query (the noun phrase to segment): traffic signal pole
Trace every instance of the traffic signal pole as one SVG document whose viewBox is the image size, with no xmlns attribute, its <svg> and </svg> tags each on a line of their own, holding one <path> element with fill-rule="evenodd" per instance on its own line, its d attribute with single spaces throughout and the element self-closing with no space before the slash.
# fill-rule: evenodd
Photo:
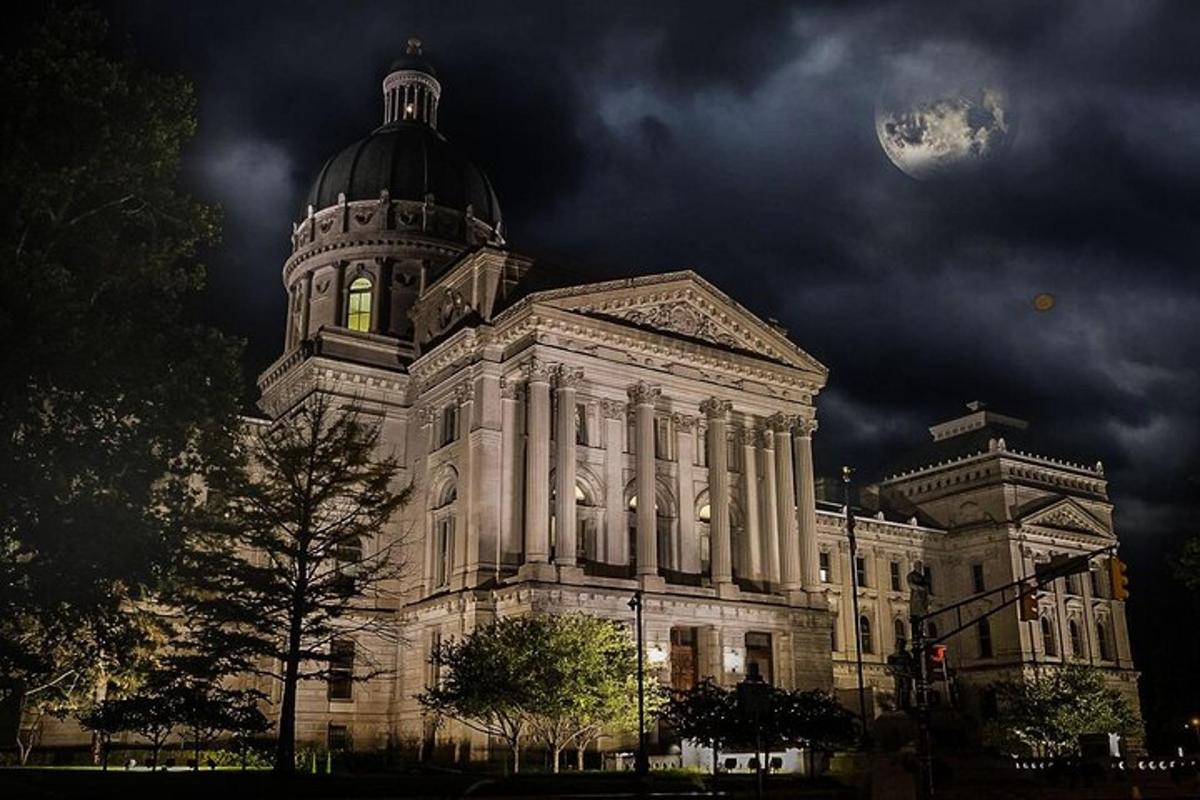
<svg viewBox="0 0 1200 800">
<path fill-rule="evenodd" d="M 918 734 L 918 762 L 917 793 L 919 800 L 932 800 L 934 792 L 929 693 L 930 681 L 927 653 L 929 649 L 1008 607 L 1021 601 L 1026 596 L 1056 579 L 1089 570 L 1091 558 L 1116 550 L 1114 544 L 1081 555 L 1056 559 L 1036 570 L 1033 579 L 1024 578 L 989 591 L 980 593 L 935 611 L 929 611 L 929 584 L 924 574 L 917 569 L 909 573 L 910 599 L 910 625 L 913 637 L 911 655 Z M 926 637 L 926 622 L 934 617 L 1009 590 L 1016 589 L 1011 598 L 933 639 Z M 1125 565 L 1112 555 L 1108 567 L 1116 599 L 1125 599 L 1128 595 Z"/>
</svg>

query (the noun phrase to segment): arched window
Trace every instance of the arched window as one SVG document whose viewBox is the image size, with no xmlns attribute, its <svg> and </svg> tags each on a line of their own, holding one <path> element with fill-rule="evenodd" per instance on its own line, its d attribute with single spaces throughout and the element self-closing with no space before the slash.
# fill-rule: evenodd
<svg viewBox="0 0 1200 800">
<path fill-rule="evenodd" d="M 1068 630 L 1070 641 L 1071 655 L 1075 658 L 1080 658 L 1083 652 L 1081 634 L 1077 621 L 1073 619 L 1068 622 Z"/>
<path fill-rule="evenodd" d="M 1112 660 L 1111 651 L 1107 629 L 1103 621 L 1096 621 L 1096 634 L 1100 659 L 1103 660 Z"/>
<path fill-rule="evenodd" d="M 1040 622 L 1044 654 L 1047 656 L 1056 657 L 1058 653 L 1057 643 L 1052 623 L 1048 616 L 1042 616 Z"/>
<path fill-rule="evenodd" d="M 706 523 L 711 523 L 711 506 L 709 503 L 705 503 L 698 511 L 697 516 L 698 521 Z"/>
<path fill-rule="evenodd" d="M 903 652 L 907 646 L 907 633 L 905 624 L 901 619 L 897 618 L 894 622 L 894 649 L 896 653 Z"/>
<path fill-rule="evenodd" d="M 353 331 L 369 332 L 371 328 L 371 310 L 373 293 L 371 280 L 365 277 L 358 277 L 349 285 L 347 301 L 346 326 Z"/>
<path fill-rule="evenodd" d="M 871 624 L 869 619 L 865 614 L 859 618 L 859 628 L 861 645 L 861 649 L 864 654 L 869 654 L 874 653 Z"/>
</svg>

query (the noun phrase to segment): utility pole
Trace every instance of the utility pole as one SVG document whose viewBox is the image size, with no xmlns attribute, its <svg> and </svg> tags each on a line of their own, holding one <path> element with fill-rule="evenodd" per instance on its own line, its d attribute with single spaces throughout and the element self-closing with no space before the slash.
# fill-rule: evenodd
<svg viewBox="0 0 1200 800">
<path fill-rule="evenodd" d="M 628 604 L 635 614 L 637 649 L 638 739 L 638 747 L 635 762 L 635 770 L 637 775 L 644 778 L 648 775 L 649 767 L 644 707 L 644 647 L 643 624 L 643 601 L 642 592 L 638 589 Z"/>
<path fill-rule="evenodd" d="M 846 521 L 849 549 L 849 560 L 853 621 L 853 628 L 855 632 L 857 679 L 860 719 L 862 723 L 862 734 L 864 741 L 868 738 L 867 728 L 868 722 L 867 717 L 865 687 L 862 639 L 858 593 L 857 562 L 857 549 L 855 529 L 855 520 L 851 503 L 851 477 L 853 470 L 848 466 L 842 466 L 842 475 L 846 513 Z"/>
<path fill-rule="evenodd" d="M 912 650 L 915 706 L 918 729 L 917 754 L 918 760 L 917 795 L 919 800 L 932 800 L 934 795 L 932 761 L 932 747 L 930 725 L 928 664 L 926 650 L 925 620 L 928 613 L 929 583 L 924 573 L 915 569 L 907 575 L 910 591 L 910 626 L 912 633 Z"/>
</svg>

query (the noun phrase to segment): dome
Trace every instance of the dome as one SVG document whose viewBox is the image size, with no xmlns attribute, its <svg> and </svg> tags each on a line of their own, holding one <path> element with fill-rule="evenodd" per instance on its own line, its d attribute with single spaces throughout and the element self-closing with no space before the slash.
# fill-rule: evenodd
<svg viewBox="0 0 1200 800">
<path fill-rule="evenodd" d="M 317 211 L 338 204 L 340 194 L 344 194 L 347 201 L 377 200 L 385 188 L 393 199 L 423 202 L 430 193 L 436 205 L 464 212 L 469 204 L 475 217 L 495 228 L 501 220 L 500 208 L 490 181 L 480 169 L 462 155 L 439 133 L 429 125 L 412 121 L 395 121 L 382 126 L 367 137 L 347 147 L 327 161 L 309 190 L 306 205 Z"/>
</svg>

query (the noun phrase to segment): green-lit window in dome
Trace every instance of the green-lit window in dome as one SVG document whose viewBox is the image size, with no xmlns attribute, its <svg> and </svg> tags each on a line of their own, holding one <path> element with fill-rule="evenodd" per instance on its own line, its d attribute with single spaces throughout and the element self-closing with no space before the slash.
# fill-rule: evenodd
<svg viewBox="0 0 1200 800">
<path fill-rule="evenodd" d="M 348 293 L 347 314 L 347 327 L 352 330 L 365 332 L 369 332 L 371 327 L 372 282 L 364 277 L 360 277 L 351 282 Z"/>
</svg>

